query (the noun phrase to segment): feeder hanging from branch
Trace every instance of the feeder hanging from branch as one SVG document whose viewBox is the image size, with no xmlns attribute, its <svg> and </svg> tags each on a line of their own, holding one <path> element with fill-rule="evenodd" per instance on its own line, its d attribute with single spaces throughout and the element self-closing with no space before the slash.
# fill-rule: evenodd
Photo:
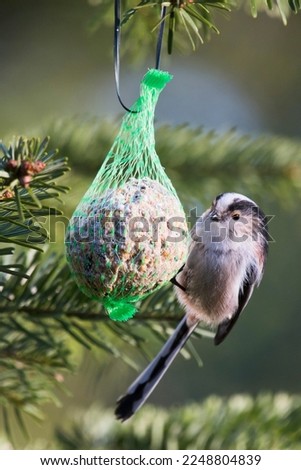
<svg viewBox="0 0 301 470">
<path fill-rule="evenodd" d="M 88 296 L 101 302 L 105 307 L 111 319 L 124 321 L 133 316 L 136 310 L 134 304 L 165 284 L 175 275 L 184 263 L 187 255 L 187 226 L 184 211 L 173 186 L 162 166 L 155 150 L 154 123 L 154 113 L 159 94 L 172 77 L 169 73 L 153 69 L 148 71 L 141 84 L 141 93 L 139 98 L 123 119 L 120 130 L 96 177 L 78 205 L 69 223 L 66 238 L 67 259 L 72 273 L 80 289 Z"/>
</svg>

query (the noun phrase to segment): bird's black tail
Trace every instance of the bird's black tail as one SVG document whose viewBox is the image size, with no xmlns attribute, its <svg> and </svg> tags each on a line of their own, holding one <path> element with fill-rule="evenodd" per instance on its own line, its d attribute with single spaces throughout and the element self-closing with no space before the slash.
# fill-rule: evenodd
<svg viewBox="0 0 301 470">
<path fill-rule="evenodd" d="M 117 418 L 123 421 L 127 420 L 142 406 L 157 384 L 163 376 L 174 359 L 198 324 L 196 323 L 189 327 L 187 323 L 186 317 L 184 317 L 172 335 L 165 344 L 162 349 L 154 359 L 129 388 L 126 393 L 118 399 L 115 414 Z"/>
</svg>

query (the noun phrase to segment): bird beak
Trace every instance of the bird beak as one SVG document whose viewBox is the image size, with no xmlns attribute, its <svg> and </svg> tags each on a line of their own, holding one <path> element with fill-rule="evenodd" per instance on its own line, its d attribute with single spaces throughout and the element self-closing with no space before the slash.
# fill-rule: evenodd
<svg viewBox="0 0 301 470">
<path fill-rule="evenodd" d="M 220 217 L 218 213 L 214 210 L 212 210 L 209 214 L 209 216 L 211 220 L 216 222 L 220 220 Z"/>
</svg>

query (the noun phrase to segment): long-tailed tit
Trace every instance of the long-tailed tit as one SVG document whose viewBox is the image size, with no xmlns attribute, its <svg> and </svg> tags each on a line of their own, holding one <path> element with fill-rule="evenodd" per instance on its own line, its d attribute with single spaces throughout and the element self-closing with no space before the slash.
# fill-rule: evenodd
<svg viewBox="0 0 301 470">
<path fill-rule="evenodd" d="M 223 341 L 231 330 L 251 297 L 254 287 L 259 285 L 262 278 L 268 250 L 268 236 L 266 218 L 264 214 L 255 202 L 245 196 L 235 193 L 224 193 L 217 196 L 212 205 L 197 221 L 191 232 L 191 240 L 188 257 L 186 263 L 173 280 L 178 299 L 185 309 L 186 314 L 160 352 L 129 388 L 124 396 L 119 398 L 115 412 L 117 418 L 124 421 L 129 418 L 142 406 L 187 340 L 200 322 L 217 327 L 214 342 L 217 346 Z"/>
</svg>

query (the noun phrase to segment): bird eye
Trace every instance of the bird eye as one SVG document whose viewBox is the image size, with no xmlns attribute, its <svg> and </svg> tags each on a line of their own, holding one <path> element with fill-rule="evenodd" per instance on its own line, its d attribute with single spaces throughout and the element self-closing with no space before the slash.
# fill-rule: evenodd
<svg viewBox="0 0 301 470">
<path fill-rule="evenodd" d="M 232 219 L 235 220 L 239 220 L 240 218 L 240 213 L 238 212 L 234 212 L 232 215 Z"/>
</svg>

